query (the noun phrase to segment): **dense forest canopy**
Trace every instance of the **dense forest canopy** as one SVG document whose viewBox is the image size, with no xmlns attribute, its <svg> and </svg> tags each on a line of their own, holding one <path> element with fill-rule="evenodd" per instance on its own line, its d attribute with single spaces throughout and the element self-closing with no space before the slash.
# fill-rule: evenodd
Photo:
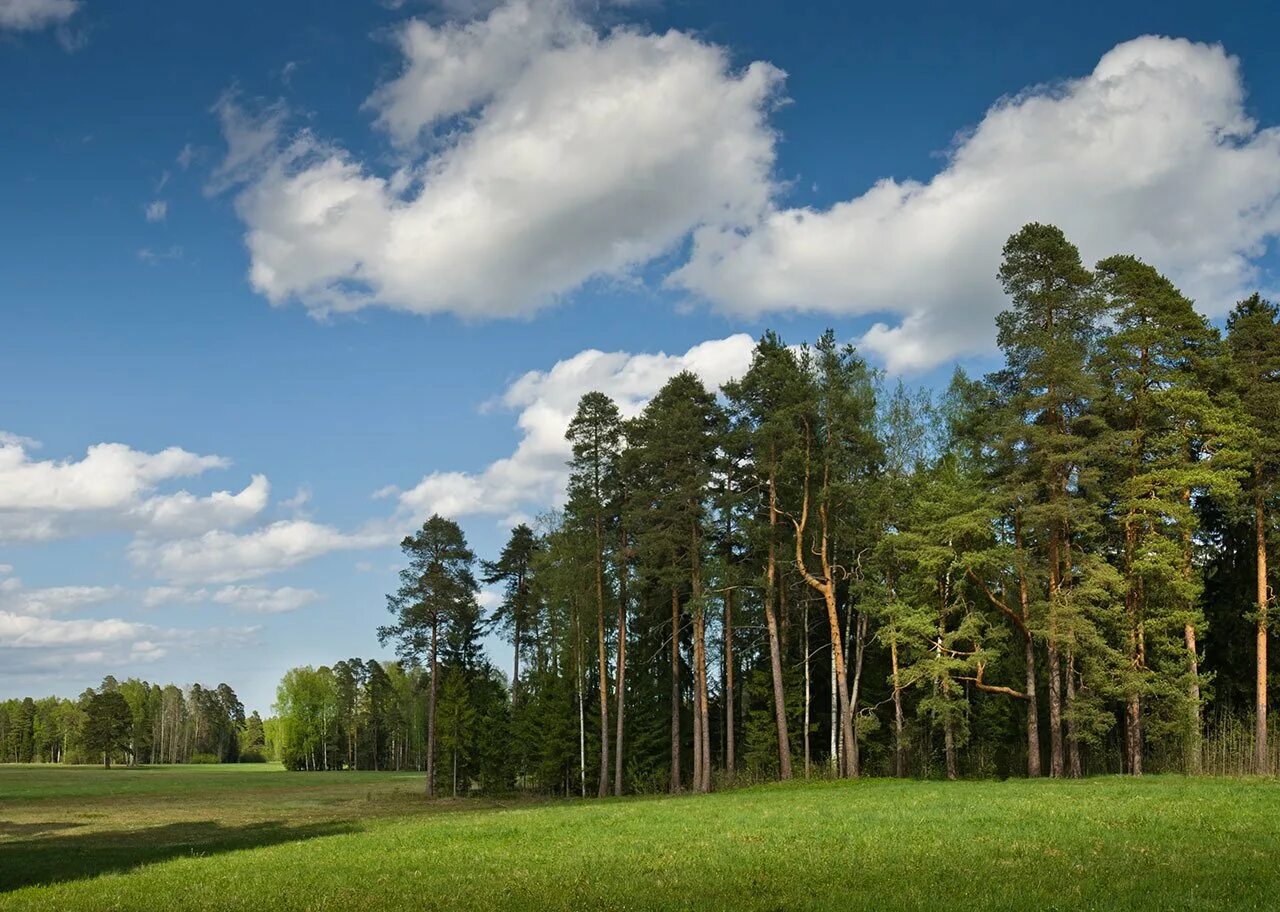
<svg viewBox="0 0 1280 912">
<path fill-rule="evenodd" d="M 1257 294 L 1237 304 L 1221 333 L 1154 266 L 1121 254 L 1089 267 L 1058 228 L 1030 223 L 1007 241 L 998 273 L 1009 303 L 997 322 L 1003 366 L 982 379 L 960 372 L 937 395 L 889 381 L 832 333 L 798 347 L 766 332 L 745 375 L 715 391 L 690 372 L 674 376 L 637 416 L 627 417 L 601 392 L 584 395 L 567 434 L 573 450 L 565 508 L 516 527 L 499 556 L 479 562 L 455 522 L 436 515 L 403 541 L 404 567 L 379 639 L 397 648 L 397 662 L 350 660 L 286 673 L 272 720 L 245 720 L 232 693 L 112 683 L 132 709 L 132 736 L 94 747 L 139 763 L 264 752 L 295 769 L 425 769 L 430 793 L 519 788 L 551 792 L 706 791 L 722 781 L 803 775 L 1066 776 L 1150 770 L 1272 772 L 1278 761 L 1268 734 L 1268 615 L 1280 440 L 1280 313 Z M 0 719 L 6 760 L 85 758 L 86 700 L 8 702 Z M 496 669 L 481 646 L 488 631 L 512 643 L 511 669 Z M 477 601 L 481 583 L 501 588 L 501 603 L 486 618 Z"/>
</svg>

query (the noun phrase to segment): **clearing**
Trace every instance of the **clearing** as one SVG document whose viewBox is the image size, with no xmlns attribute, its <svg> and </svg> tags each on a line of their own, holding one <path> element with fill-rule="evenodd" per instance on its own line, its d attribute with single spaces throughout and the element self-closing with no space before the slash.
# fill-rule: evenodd
<svg viewBox="0 0 1280 912">
<path fill-rule="evenodd" d="M 291 773 L 265 766 L 126 768 L 0 767 L 0 909 L 100 910 L 121 909 L 383 910 L 434 909 L 1010 909 L 1275 909 L 1280 887 L 1280 785 L 1273 781 L 1166 777 L 954 783 L 882 780 L 767 785 L 705 796 L 552 802 L 424 800 L 419 773 Z"/>
</svg>

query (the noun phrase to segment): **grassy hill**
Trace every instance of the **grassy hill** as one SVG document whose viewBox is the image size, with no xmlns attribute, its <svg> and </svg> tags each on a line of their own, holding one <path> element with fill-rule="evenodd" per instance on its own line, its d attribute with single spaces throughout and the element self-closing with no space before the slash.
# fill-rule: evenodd
<svg viewBox="0 0 1280 912">
<path fill-rule="evenodd" d="M 945 783 L 877 780 L 764 786 L 697 797 L 558 802 L 425 802 L 417 775 L 374 773 L 292 774 L 269 768 L 178 767 L 136 770 L 0 767 L 0 909 L 106 910 L 110 909 L 395 910 L 440 909 L 1037 909 L 1274 909 L 1280 888 L 1280 785 L 1268 780 L 1113 779 Z"/>
</svg>

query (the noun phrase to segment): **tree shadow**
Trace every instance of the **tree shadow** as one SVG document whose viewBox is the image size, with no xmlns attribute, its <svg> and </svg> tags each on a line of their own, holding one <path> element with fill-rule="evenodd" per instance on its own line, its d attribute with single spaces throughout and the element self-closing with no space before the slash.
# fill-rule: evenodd
<svg viewBox="0 0 1280 912">
<path fill-rule="evenodd" d="M 225 826 L 215 821 L 195 821 L 138 829 L 42 836 L 38 833 L 66 829 L 74 824 L 32 824 L 26 834 L 35 838 L 0 839 L 0 893 L 25 887 L 93 877 L 105 873 L 126 871 L 137 866 L 188 856 L 201 856 L 353 832 L 361 829 L 352 822 L 332 821 L 291 827 L 282 821 L 271 821 L 241 826 Z M 18 835 L 11 830 L 5 835 Z"/>
</svg>

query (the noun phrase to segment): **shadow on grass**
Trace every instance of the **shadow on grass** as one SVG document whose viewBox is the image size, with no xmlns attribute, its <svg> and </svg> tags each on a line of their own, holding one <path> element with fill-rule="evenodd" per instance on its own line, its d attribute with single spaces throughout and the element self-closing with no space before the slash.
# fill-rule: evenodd
<svg viewBox="0 0 1280 912">
<path fill-rule="evenodd" d="M 123 872 L 138 866 L 188 856 L 202 856 L 358 831 L 359 827 L 349 822 L 328 822 L 290 827 L 280 820 L 241 826 L 225 826 L 214 821 L 198 821 L 139 829 L 43 836 L 37 833 L 65 829 L 75 824 L 36 824 L 28 833 L 36 838 L 0 840 L 0 893 L 30 886 L 87 878 L 111 872 Z"/>
</svg>

